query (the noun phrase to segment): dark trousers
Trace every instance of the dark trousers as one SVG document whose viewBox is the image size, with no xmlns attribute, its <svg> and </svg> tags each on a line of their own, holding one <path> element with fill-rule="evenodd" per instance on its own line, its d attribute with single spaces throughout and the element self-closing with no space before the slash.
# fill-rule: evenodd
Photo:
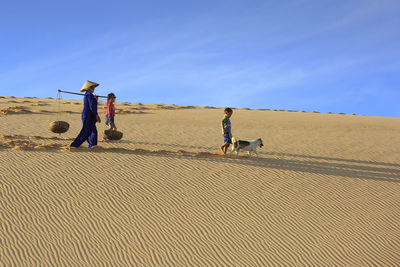
<svg viewBox="0 0 400 267">
<path fill-rule="evenodd" d="M 86 117 L 82 119 L 83 126 L 79 134 L 70 146 L 73 147 L 79 147 L 83 142 L 87 141 L 89 144 L 89 148 L 93 146 L 97 145 L 98 133 L 97 134 L 96 122 L 96 118 Z"/>
</svg>

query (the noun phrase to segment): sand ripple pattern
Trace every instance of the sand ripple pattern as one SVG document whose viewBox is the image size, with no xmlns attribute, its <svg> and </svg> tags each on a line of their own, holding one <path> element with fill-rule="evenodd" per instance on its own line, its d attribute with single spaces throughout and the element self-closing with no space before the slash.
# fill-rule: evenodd
<svg viewBox="0 0 400 267">
<path fill-rule="evenodd" d="M 86 144 L 78 150 L 69 150 L 69 145 L 81 129 L 81 101 L 67 100 L 58 105 L 55 99 L 0 97 L 0 201 L 0 266 L 293 266 L 398 266 L 400 261 L 400 233 L 398 225 L 400 214 L 400 159 L 399 118 L 387 118 L 294 112 L 235 109 L 233 121 L 235 134 L 246 140 L 262 137 L 265 146 L 259 151 L 260 158 L 248 157 L 243 152 L 238 158 L 219 155 L 216 151 L 221 141 L 219 126 L 223 110 L 218 108 L 132 103 L 118 103 L 118 129 L 124 132 L 124 139 L 117 142 L 100 142 L 96 149 L 88 149 Z M 70 131 L 63 135 L 52 135 L 47 125 L 59 117 L 71 123 Z M 106 127 L 104 121 L 97 126 L 100 134 Z M 99 110 L 105 111 L 105 103 L 100 101 Z"/>
<path fill-rule="evenodd" d="M 25 151 L 0 150 L 0 210 L 1 224 L 0 247 L 1 263 L 7 266 L 36 265 L 95 266 L 109 265 L 129 266 L 255 266 L 278 265 L 381 265 L 392 266 L 400 262 L 398 220 L 400 213 L 399 182 L 345 176 L 345 168 L 338 163 L 334 167 L 343 171 L 335 175 L 321 171 L 307 171 L 303 168 L 288 168 L 277 158 L 250 159 L 242 158 L 198 157 L 191 154 L 163 151 L 137 151 L 133 153 L 114 149 L 95 153 L 88 151 L 73 152 L 56 150 L 51 153 L 39 150 Z M 399 167 L 391 166 L 393 176 L 399 176 Z M 365 168 L 372 167 L 367 164 L 358 164 Z M 375 166 L 377 173 L 384 171 Z"/>
</svg>

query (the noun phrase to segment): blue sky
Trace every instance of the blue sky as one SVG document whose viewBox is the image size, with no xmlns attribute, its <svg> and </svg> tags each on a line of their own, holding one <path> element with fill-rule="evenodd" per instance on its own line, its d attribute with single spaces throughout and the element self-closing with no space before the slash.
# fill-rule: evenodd
<svg viewBox="0 0 400 267">
<path fill-rule="evenodd" d="M 396 0 L 341 0 L 223 1 L 133 1 L 19 1 L 3 1 L 0 5 L 0 95 L 17 96 L 57 97 L 57 89 L 78 91 L 86 79 L 102 84 L 95 91 L 99 94 L 115 93 L 118 101 L 191 105 L 223 106 L 351 113 L 367 115 L 400 117 L 400 33 L 400 2 Z M 63 98 L 75 98 L 66 94 Z"/>
</svg>

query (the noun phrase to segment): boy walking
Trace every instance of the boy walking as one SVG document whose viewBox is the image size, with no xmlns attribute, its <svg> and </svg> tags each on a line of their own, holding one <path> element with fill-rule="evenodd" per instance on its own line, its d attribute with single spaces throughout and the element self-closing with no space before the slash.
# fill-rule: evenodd
<svg viewBox="0 0 400 267">
<path fill-rule="evenodd" d="M 222 131 L 224 139 L 224 144 L 219 148 L 222 150 L 223 154 L 226 154 L 228 148 L 232 142 L 231 140 L 232 136 L 231 131 L 231 126 L 230 117 L 232 116 L 233 112 L 234 111 L 230 108 L 225 108 L 224 113 L 224 117 L 221 124 L 222 127 Z"/>
</svg>

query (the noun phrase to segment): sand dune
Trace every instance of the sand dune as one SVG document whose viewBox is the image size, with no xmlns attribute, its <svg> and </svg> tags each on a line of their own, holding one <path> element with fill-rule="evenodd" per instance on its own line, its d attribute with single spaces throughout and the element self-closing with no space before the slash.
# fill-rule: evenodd
<svg viewBox="0 0 400 267">
<path fill-rule="evenodd" d="M 1 220 L 0 243 L 0 262 L 6 266 L 42 265 L 93 266 L 109 265 L 128 266 L 305 266 L 363 266 L 367 265 L 396 266 L 400 261 L 400 232 L 397 227 L 400 216 L 400 120 L 396 118 L 263 110 L 235 109 L 232 119 L 233 134 L 244 139 L 262 138 L 265 146 L 259 152 L 259 159 L 242 154 L 237 158 L 219 155 L 218 148 L 221 142 L 219 124 L 223 112 L 222 108 L 126 103 L 117 106 L 121 112 L 116 118 L 117 128 L 125 133 L 121 141 L 101 141 L 96 149 L 84 147 L 69 151 L 69 145 L 81 128 L 79 100 L 64 100 L 62 112 L 56 112 L 57 100 L 45 99 L 0 97 L 0 109 L 25 109 L 27 113 L 0 113 L 0 216 Z M 47 125 L 56 118 L 70 122 L 70 130 L 62 135 L 50 133 Z M 97 126 L 100 133 L 106 128 L 103 122 Z"/>
<path fill-rule="evenodd" d="M 23 106 L 12 106 L 14 107 L 9 107 L 1 109 L 0 110 L 0 114 L 6 115 L 11 114 L 25 114 L 30 113 L 32 112 L 28 110 Z"/>
</svg>

